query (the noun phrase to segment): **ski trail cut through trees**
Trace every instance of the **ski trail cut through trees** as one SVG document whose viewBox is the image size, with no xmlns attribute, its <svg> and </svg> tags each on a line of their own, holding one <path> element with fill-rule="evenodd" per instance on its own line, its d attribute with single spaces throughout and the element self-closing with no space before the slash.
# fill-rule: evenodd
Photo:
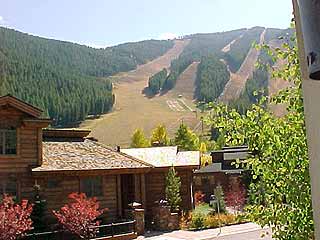
<svg viewBox="0 0 320 240">
<path fill-rule="evenodd" d="M 255 63 L 257 62 L 260 51 L 258 50 L 254 47 L 252 47 L 249 51 L 239 70 L 235 73 L 233 73 L 229 70 L 230 74 L 230 78 L 225 87 L 223 91 L 219 97 L 218 100 L 222 102 L 227 103 L 232 100 L 240 98 L 240 94 L 241 94 L 245 87 L 246 82 L 248 78 L 252 76 L 253 72 L 255 69 Z M 263 44 L 266 31 L 266 29 L 263 29 L 265 30 L 261 33 L 260 38 L 259 44 Z"/>
</svg>

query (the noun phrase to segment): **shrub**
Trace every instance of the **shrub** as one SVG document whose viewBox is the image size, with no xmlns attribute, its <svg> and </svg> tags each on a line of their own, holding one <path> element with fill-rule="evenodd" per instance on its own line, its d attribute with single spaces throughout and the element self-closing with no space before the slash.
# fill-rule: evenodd
<svg viewBox="0 0 320 240">
<path fill-rule="evenodd" d="M 230 189 L 226 194 L 226 198 L 225 198 L 227 206 L 232 208 L 235 212 L 238 211 L 242 210 L 242 209 L 244 206 L 246 199 L 246 195 L 245 190 L 241 184 L 238 188 L 234 189 Z"/>
<path fill-rule="evenodd" d="M 205 219 L 206 217 L 202 214 L 192 214 L 190 227 L 194 229 L 200 230 L 201 229 L 205 228 Z"/>
<path fill-rule="evenodd" d="M 196 191 L 194 197 L 195 205 L 197 206 L 203 203 L 204 203 L 204 201 L 205 193 L 204 195 L 201 191 L 197 191 L 197 193 Z"/>
<path fill-rule="evenodd" d="M 231 214 L 216 214 L 214 215 L 210 215 L 206 216 L 205 220 L 204 221 L 204 226 L 207 228 L 214 228 L 219 227 L 219 223 L 221 226 L 233 224 L 237 223 L 237 221 L 236 216 L 235 216 Z"/>
<path fill-rule="evenodd" d="M 182 212 L 181 215 L 180 221 L 179 223 L 180 229 L 188 229 L 190 227 L 190 223 L 192 218 L 192 213 L 190 212 L 184 213 L 186 212 Z"/>
<path fill-rule="evenodd" d="M 26 232 L 32 229 L 32 221 L 30 217 L 32 210 L 32 205 L 26 200 L 22 200 L 21 204 L 15 204 L 13 198 L 13 197 L 5 195 L 4 196 L 3 200 L 0 205 L 0 240 L 14 240 L 20 238 L 24 236 Z"/>
<path fill-rule="evenodd" d="M 73 202 L 71 202 L 64 206 L 58 211 L 53 211 L 53 213 L 56 217 L 60 225 L 62 225 L 64 229 L 80 237 L 81 238 L 88 239 L 92 237 L 95 237 L 97 232 L 95 227 L 99 226 L 99 221 L 96 221 L 96 218 L 102 214 L 105 210 L 99 210 L 99 204 L 95 198 L 87 198 L 84 193 L 72 193 L 67 197 Z"/>
</svg>

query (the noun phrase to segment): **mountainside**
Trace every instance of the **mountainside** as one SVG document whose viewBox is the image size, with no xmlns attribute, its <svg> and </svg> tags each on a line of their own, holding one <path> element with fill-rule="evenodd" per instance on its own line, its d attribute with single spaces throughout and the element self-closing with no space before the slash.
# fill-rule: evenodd
<svg viewBox="0 0 320 240">
<path fill-rule="evenodd" d="M 87 121 L 81 125 L 93 129 L 93 135 L 109 144 L 111 138 L 116 140 L 120 136 L 126 136 L 120 142 L 124 144 L 128 143 L 128 134 L 138 127 L 143 128 L 147 134 L 156 123 L 162 122 L 169 125 L 169 132 L 182 121 L 189 123 L 191 128 L 199 124 L 199 120 L 194 115 L 193 111 L 195 107 L 193 100 L 209 102 L 219 100 L 222 94 L 228 100 L 246 107 L 257 99 L 252 96 L 252 92 L 261 88 L 267 89 L 272 85 L 272 93 L 285 84 L 269 84 L 269 76 L 266 70 L 256 70 L 254 66 L 261 53 L 252 48 L 252 43 L 259 42 L 272 43 L 281 36 L 290 37 L 293 30 L 267 29 L 257 27 L 217 33 L 197 34 L 184 36 L 179 40 L 169 40 L 165 41 L 151 40 L 132 43 L 127 43 L 104 49 L 96 49 L 77 44 L 37 37 L 0 27 L 0 95 L 10 93 L 45 110 L 45 115 L 53 119 L 56 126 L 67 126 L 71 123 L 83 122 L 90 115 L 98 115 L 108 112 L 113 108 L 113 112 L 100 119 Z M 282 41 L 277 41 L 280 46 Z M 119 126 L 120 131 L 114 126 Z"/>
<path fill-rule="evenodd" d="M 53 119 L 55 125 L 66 124 L 73 122 L 82 121 L 89 114 L 99 114 L 104 113 L 111 109 L 114 102 L 114 97 L 112 93 L 112 85 L 110 81 L 105 78 L 120 72 L 125 72 L 135 69 L 138 65 L 143 64 L 160 56 L 170 49 L 173 45 L 173 41 L 165 41 L 151 40 L 133 43 L 128 43 L 104 49 L 96 49 L 77 44 L 60 41 L 41 38 L 33 36 L 9 29 L 0 27 L 0 95 L 10 93 L 20 98 L 45 110 L 45 114 Z"/>
</svg>

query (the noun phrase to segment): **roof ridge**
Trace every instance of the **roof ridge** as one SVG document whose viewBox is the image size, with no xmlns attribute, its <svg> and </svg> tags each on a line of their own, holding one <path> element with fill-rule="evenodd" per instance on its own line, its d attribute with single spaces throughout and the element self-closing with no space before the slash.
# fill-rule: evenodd
<svg viewBox="0 0 320 240">
<path fill-rule="evenodd" d="M 134 157 L 125 153 L 116 151 L 110 147 L 99 142 L 90 140 L 91 139 L 87 139 L 84 141 L 88 141 L 92 142 L 92 143 L 105 148 L 115 153 L 126 157 L 131 159 L 132 160 L 145 165 L 151 167 L 157 167 L 151 164 Z M 107 156 L 107 155 L 101 152 L 100 153 L 102 154 L 106 156 Z"/>
</svg>

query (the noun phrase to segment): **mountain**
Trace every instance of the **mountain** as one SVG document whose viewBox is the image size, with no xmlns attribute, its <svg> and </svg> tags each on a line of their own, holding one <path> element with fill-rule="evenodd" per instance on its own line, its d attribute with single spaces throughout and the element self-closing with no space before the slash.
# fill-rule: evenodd
<svg viewBox="0 0 320 240">
<path fill-rule="evenodd" d="M 132 43 L 127 43 L 104 49 L 96 49 L 77 44 L 37 37 L 6 28 L 0 27 L 0 95 L 12 94 L 31 104 L 35 105 L 45 110 L 45 115 L 55 120 L 53 125 L 64 125 L 84 120 L 87 115 L 104 113 L 110 110 L 115 100 L 112 91 L 112 83 L 105 78 L 120 72 L 126 72 L 135 69 L 138 65 L 143 64 L 162 55 L 173 46 L 173 41 L 166 41 L 150 40 Z"/>
<path fill-rule="evenodd" d="M 291 34 L 290 30 L 274 29 L 266 29 L 262 27 L 257 27 L 217 33 L 195 34 L 184 36 L 179 40 L 171 41 L 148 40 L 139 42 L 127 43 L 103 49 L 96 49 L 81 45 L 67 42 L 37 37 L 9 29 L 0 27 L 0 95 L 10 93 L 24 100 L 45 110 L 44 115 L 54 119 L 53 126 L 66 126 L 72 123 L 82 122 L 89 115 L 98 115 L 110 111 L 119 95 L 134 89 L 133 82 L 149 78 L 152 86 L 152 94 L 156 95 L 159 91 L 163 96 L 168 92 L 174 92 L 178 81 L 179 95 L 183 95 L 184 89 L 188 89 L 188 96 L 194 94 L 194 98 L 199 101 L 214 101 L 220 98 L 230 79 L 241 79 L 242 85 L 241 92 L 247 93 L 259 87 L 263 87 L 267 84 L 265 71 L 253 73 L 255 58 L 251 56 L 253 42 L 258 42 L 264 33 L 264 42 L 268 43 L 286 34 Z M 114 79 L 118 82 L 131 82 L 125 91 L 114 94 Z M 141 95 L 144 91 L 141 83 L 142 89 L 134 93 Z M 245 86 L 249 77 L 250 76 L 249 87 Z M 260 53 L 256 53 L 257 57 L 261 58 Z M 148 110 L 153 108 L 148 104 Z M 252 99 L 251 95 L 245 100 Z M 130 101 L 134 102 L 134 95 Z M 156 75 L 159 70 L 163 72 Z M 185 83 L 180 81 L 190 81 Z"/>
</svg>

